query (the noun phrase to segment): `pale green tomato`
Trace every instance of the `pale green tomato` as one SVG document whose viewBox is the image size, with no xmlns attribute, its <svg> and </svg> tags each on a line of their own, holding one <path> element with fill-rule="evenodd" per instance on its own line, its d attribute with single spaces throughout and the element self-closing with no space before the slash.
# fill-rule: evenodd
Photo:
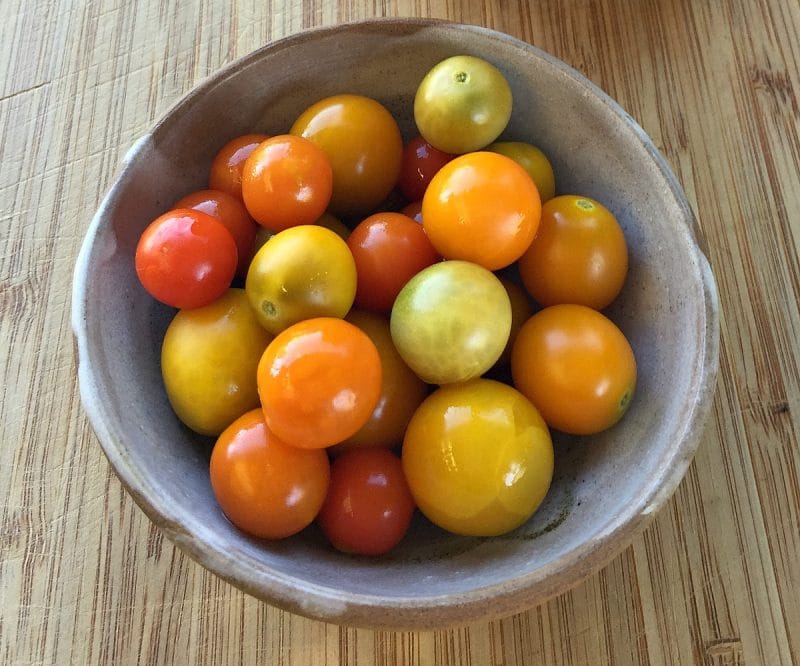
<svg viewBox="0 0 800 666">
<path fill-rule="evenodd" d="M 422 80 L 416 92 L 414 103 L 414 118 L 420 134 L 434 147 L 447 153 L 458 154 L 479 150 L 496 140 L 508 124 L 512 108 L 512 91 L 504 75 L 491 63 L 473 56 L 460 55 L 445 59 L 432 68 Z"/>
<path fill-rule="evenodd" d="M 537 510 L 549 488 L 554 470 L 554 454 L 549 430 L 533 404 L 518 391 L 503 383 L 485 379 L 477 379 L 469 382 L 442 387 L 427 398 L 417 410 L 407 429 L 402 451 L 403 468 L 412 494 L 422 513 L 435 524 L 451 532 L 473 536 L 495 536 L 510 531 L 523 523 Z"/>
<path fill-rule="evenodd" d="M 511 327 L 511 306 L 507 292 L 497 277 L 487 269 L 466 261 L 452 260 L 435 264 L 421 271 L 408 282 L 396 298 L 391 315 L 390 328 L 395 347 L 409 367 L 426 382 L 436 384 L 459 382 L 478 377 L 491 368 L 501 355 L 508 341 Z"/>
<path fill-rule="evenodd" d="M 256 377 L 258 363 L 272 336 L 258 323 L 243 289 L 230 289 L 218 299 L 207 306 L 179 311 L 169 325 L 162 343 L 161 364 L 163 380 L 171 406 L 181 421 L 191 429 L 203 435 L 216 436 L 241 415 L 259 405 Z"/>
</svg>

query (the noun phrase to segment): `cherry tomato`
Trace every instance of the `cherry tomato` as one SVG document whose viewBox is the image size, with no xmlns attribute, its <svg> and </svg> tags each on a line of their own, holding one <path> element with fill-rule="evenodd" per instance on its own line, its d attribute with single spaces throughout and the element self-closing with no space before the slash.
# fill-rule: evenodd
<svg viewBox="0 0 800 666">
<path fill-rule="evenodd" d="M 454 155 L 441 151 L 433 147 L 421 136 L 417 136 L 404 146 L 401 170 L 398 182 L 398 187 L 405 198 L 410 201 L 421 200 L 431 179 L 440 168 L 453 159 Z"/>
<path fill-rule="evenodd" d="M 422 223 L 422 201 L 418 200 L 407 204 L 400 212 L 408 217 L 412 218 L 416 223 Z"/>
<path fill-rule="evenodd" d="M 201 190 L 185 196 L 174 204 L 173 208 L 190 208 L 206 213 L 219 220 L 226 227 L 233 237 L 237 247 L 238 259 L 237 274 L 244 276 L 254 252 L 255 238 L 257 226 L 248 213 L 241 200 L 221 190 Z"/>
<path fill-rule="evenodd" d="M 360 95 L 338 95 L 321 100 L 304 111 L 292 126 L 290 133 L 304 137 L 319 146 L 329 158 L 333 172 L 333 190 L 330 206 L 331 213 L 344 217 L 364 215 L 374 210 L 389 194 L 396 184 L 401 166 L 403 145 L 399 127 L 389 111 L 377 101 Z"/>
<path fill-rule="evenodd" d="M 219 220 L 205 213 L 190 209 L 174 209 L 158 217 L 145 229 L 137 245 L 135 256 L 135 267 L 140 282 L 153 297 L 161 302 L 176 308 L 193 308 L 209 304 L 221 295 L 230 286 L 236 270 L 238 258 L 236 244 L 231 234 Z"/>
<path fill-rule="evenodd" d="M 512 106 L 512 93 L 506 78 L 495 66 L 480 58 L 462 55 L 448 58 L 432 68 L 421 82 L 416 92 L 414 102 L 414 118 L 420 133 L 431 145 L 446 153 L 459 154 L 480 150 L 495 140 L 505 128 L 510 118 Z"/>
<path fill-rule="evenodd" d="M 346 241 L 351 233 L 351 229 L 348 227 L 336 217 L 328 212 L 324 212 L 313 224 L 324 227 L 333 231 L 343 239 Z"/>
<path fill-rule="evenodd" d="M 392 309 L 390 325 L 393 342 L 404 361 L 426 382 L 434 384 L 461 382 L 481 375 L 495 364 L 507 343 L 511 325 L 511 307 L 506 290 L 494 274 L 478 265 L 461 261 L 445 261 L 430 266 L 413 277 L 400 292 Z"/>
<path fill-rule="evenodd" d="M 356 264 L 357 278 L 356 305 L 367 310 L 388 313 L 402 287 L 419 271 L 437 262 L 440 258 L 430 242 L 422 226 L 401 213 L 383 212 L 372 215 L 361 222 L 352 232 L 347 242 Z"/>
<path fill-rule="evenodd" d="M 367 335 L 352 324 L 337 318 L 316 318 L 297 323 L 280 333 L 268 346 L 258 366 L 257 377 L 259 395 L 269 428 L 288 444 L 304 448 L 322 448 L 341 442 L 358 431 L 368 420 L 378 402 L 381 393 L 382 371 L 379 353 Z"/>
<path fill-rule="evenodd" d="M 409 424 L 402 450 L 402 463 L 411 492 L 422 513 L 440 527 L 455 533 L 476 536 L 493 536 L 505 533 L 521 525 L 537 510 L 549 488 L 554 470 L 554 453 L 548 429 L 535 407 L 520 392 L 505 384 L 487 379 L 477 379 L 472 381 L 440 388 L 424 401 Z"/>
<path fill-rule="evenodd" d="M 630 406 L 636 383 L 636 364 L 633 352 L 624 335 L 615 324 L 599 312 L 582 305 L 565 304 L 544 308 L 525 323 L 519 333 L 512 351 L 512 375 L 515 386 L 534 403 L 549 426 L 568 433 L 582 435 L 597 433 L 615 424 Z"/>
<path fill-rule="evenodd" d="M 614 215 L 599 203 L 586 197 L 567 195 L 553 198 L 543 206 L 539 233 L 519 262 L 520 275 L 528 291 L 543 306 L 564 303 L 581 304 L 600 310 L 609 305 L 621 291 L 628 271 L 628 253 L 624 235 Z"/>
<path fill-rule="evenodd" d="M 285 444 L 267 428 L 261 409 L 254 409 L 241 416 L 220 435 L 213 449 L 210 462 L 210 473 L 212 489 L 221 508 L 232 523 L 252 536 L 267 539 L 281 539 L 297 533 L 313 522 L 324 502 L 330 479 L 330 464 L 324 451 L 299 449 Z"/>
<path fill-rule="evenodd" d="M 246 161 L 242 173 L 242 195 L 248 211 L 259 224 L 275 232 L 294 226 L 314 223 L 325 211 L 330 201 L 332 186 L 332 172 L 330 163 L 325 153 L 312 142 L 299 136 L 281 135 L 268 139 L 257 146 Z"/>
<path fill-rule="evenodd" d="M 512 264 L 527 250 L 538 228 L 541 210 L 539 195 L 535 185 L 525 170 L 508 157 L 491 152 L 476 152 L 460 156 L 447 164 L 434 176 L 423 198 L 422 213 L 423 225 L 433 245 L 442 256 L 449 259 L 460 259 L 476 263 L 490 270 L 496 270 Z"/>
<path fill-rule="evenodd" d="M 258 251 L 252 261 L 246 278 L 245 289 L 258 319 L 267 330 L 275 334 L 302 320 L 320 316 L 344 317 L 352 306 L 356 291 L 357 277 L 354 259 L 345 241 L 330 229 L 314 225 L 303 225 L 287 229 L 271 237 Z"/>
<path fill-rule="evenodd" d="M 258 323 L 243 290 L 230 289 L 212 303 L 203 307 L 179 311 L 170 323 L 162 342 L 161 359 L 162 376 L 170 404 L 182 422 L 199 434 L 216 436 L 240 415 L 259 405 L 256 380 L 256 371 L 262 355 L 272 337 Z"/>
<path fill-rule="evenodd" d="M 266 134 L 247 134 L 233 139 L 224 145 L 217 154 L 212 163 L 209 176 L 209 188 L 223 191 L 241 200 L 242 196 L 241 180 L 244 163 L 252 152 L 260 143 L 269 138 Z"/>
<path fill-rule="evenodd" d="M 334 461 L 331 470 L 331 481 L 327 496 L 318 517 L 318 522 L 326 536 L 335 548 L 343 552 L 374 556 L 386 553 L 399 543 L 408 530 L 415 506 L 404 475 L 400 459 L 387 449 L 362 449 L 345 452 Z"/>
<path fill-rule="evenodd" d="M 332 449 L 333 453 L 352 448 L 373 447 L 392 447 L 401 443 L 409 420 L 427 393 L 427 385 L 409 368 L 397 351 L 392 340 L 388 320 L 377 314 L 352 309 L 345 319 L 367 334 L 377 348 L 381 360 L 382 372 L 381 393 L 377 404 L 367 422 L 358 432 Z"/>
<path fill-rule="evenodd" d="M 521 328 L 533 314 L 533 310 L 527 292 L 517 284 L 511 280 L 505 277 L 499 277 L 500 280 L 508 295 L 511 306 L 511 327 L 508 341 L 501 356 L 496 365 L 509 366 L 513 344 Z"/>
<path fill-rule="evenodd" d="M 542 203 L 551 199 L 555 194 L 555 178 L 552 166 L 546 155 L 538 148 L 529 143 L 519 142 L 497 142 L 488 146 L 485 150 L 505 155 L 512 159 L 525 169 L 536 184 Z"/>
</svg>

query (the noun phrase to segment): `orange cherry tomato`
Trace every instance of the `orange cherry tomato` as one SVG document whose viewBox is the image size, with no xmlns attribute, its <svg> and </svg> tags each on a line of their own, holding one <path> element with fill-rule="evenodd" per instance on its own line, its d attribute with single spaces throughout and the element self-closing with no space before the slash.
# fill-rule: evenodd
<svg viewBox="0 0 800 666">
<path fill-rule="evenodd" d="M 334 461 L 331 471 L 331 481 L 328 493 L 318 517 L 318 523 L 333 546 L 343 552 L 367 555 L 380 555 L 389 551 L 402 540 L 409 527 L 415 507 L 399 458 L 387 449 L 363 449 L 346 452 Z"/>
<path fill-rule="evenodd" d="M 391 337 L 389 322 L 383 317 L 377 314 L 352 309 L 345 319 L 367 334 L 377 348 L 381 360 L 382 370 L 382 380 L 381 393 L 377 404 L 366 424 L 356 433 L 341 444 L 334 447 L 333 453 L 352 448 L 381 447 L 392 447 L 402 442 L 406 427 L 416 409 L 427 394 L 427 386 L 406 364 L 395 347 Z"/>
<path fill-rule="evenodd" d="M 241 177 L 245 161 L 256 147 L 269 137 L 264 134 L 247 134 L 235 138 L 224 145 L 216 155 L 212 163 L 209 176 L 209 188 L 226 192 L 242 200 Z"/>
<path fill-rule="evenodd" d="M 254 252 L 255 240 L 257 225 L 248 213 L 241 200 L 221 190 L 202 190 L 186 195 L 174 204 L 173 208 L 188 208 L 201 211 L 216 218 L 231 232 L 237 247 L 238 255 L 237 274 L 244 277 Z"/>
<path fill-rule="evenodd" d="M 330 206 L 331 213 L 343 217 L 365 215 L 373 211 L 389 194 L 397 182 L 401 167 L 403 144 L 399 128 L 391 113 L 377 101 L 364 96 L 344 94 L 323 99 L 306 109 L 293 124 L 290 133 L 307 138 L 321 148 L 329 158 L 333 171 L 333 190 Z"/>
<path fill-rule="evenodd" d="M 546 307 L 529 319 L 518 333 L 512 352 L 512 373 L 514 385 L 534 403 L 549 426 L 567 433 L 582 435 L 597 433 L 615 424 L 629 408 L 636 384 L 636 364 L 633 352 L 625 336 L 613 322 L 600 313 L 584 305 L 565 304 Z"/>
<path fill-rule="evenodd" d="M 255 148 L 245 163 L 242 174 L 242 195 L 247 209 L 257 222 L 272 231 L 277 232 L 290 227 L 314 223 L 325 211 L 330 200 L 332 188 L 332 172 L 329 160 L 323 151 L 310 141 L 298 136 L 280 135 L 264 141 Z"/>
<path fill-rule="evenodd" d="M 368 420 L 378 402 L 381 392 L 382 372 L 380 356 L 374 344 L 365 333 L 352 324 L 337 318 L 322 317 L 302 321 L 284 330 L 270 343 L 260 361 L 257 372 L 258 390 L 267 424 L 273 432 L 290 445 L 305 448 L 322 448 L 341 442 L 358 431 Z"/>
<path fill-rule="evenodd" d="M 623 286 L 628 271 L 628 253 L 624 235 L 614 215 L 598 202 L 586 197 L 566 195 L 554 198 L 544 204 L 538 234 L 519 262 L 520 275 L 529 293 L 543 306 L 565 303 L 582 304 L 598 310 L 605 308 L 616 298 Z"/>
<path fill-rule="evenodd" d="M 541 207 L 538 190 L 527 172 L 513 160 L 503 155 L 489 152 L 475 152 L 459 156 L 442 167 L 432 179 L 423 198 L 422 211 L 423 225 L 433 245 L 441 255 L 448 259 L 459 259 L 474 262 L 490 270 L 496 270 L 514 263 L 527 249 L 538 229 Z"/>
<path fill-rule="evenodd" d="M 521 328 L 533 314 L 533 310 L 527 292 L 520 285 L 505 277 L 499 277 L 500 281 L 508 294 L 511 307 L 511 328 L 508 341 L 504 350 L 500 358 L 495 365 L 508 367 L 510 363 L 513 344 Z"/>
<path fill-rule="evenodd" d="M 405 284 L 421 270 L 439 261 L 440 257 L 431 244 L 422 226 L 403 214 L 392 212 L 382 212 L 371 215 L 360 223 L 349 236 L 347 242 L 356 264 L 357 278 L 356 305 L 367 310 L 386 313 L 390 311 L 396 297 Z"/>
<path fill-rule="evenodd" d="M 211 455 L 210 470 L 212 489 L 222 510 L 234 525 L 255 537 L 269 539 L 281 539 L 301 531 L 315 519 L 324 502 L 330 479 L 330 465 L 325 451 L 300 449 L 285 444 L 267 428 L 262 410 L 257 408 L 244 414 L 223 431 L 217 440 Z"/>
</svg>

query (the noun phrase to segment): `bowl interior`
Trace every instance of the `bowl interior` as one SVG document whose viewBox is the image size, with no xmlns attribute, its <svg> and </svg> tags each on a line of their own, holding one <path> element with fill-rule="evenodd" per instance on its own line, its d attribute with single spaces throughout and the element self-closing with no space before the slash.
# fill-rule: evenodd
<svg viewBox="0 0 800 666">
<path fill-rule="evenodd" d="M 176 540 L 211 569 L 262 598 L 312 616 L 377 624 L 393 623 L 386 612 L 393 608 L 398 623 L 416 623 L 401 613 L 484 604 L 505 597 L 518 601 L 523 590 L 529 603 L 564 588 L 620 547 L 613 539 L 652 509 L 667 478 L 673 487 L 695 450 L 689 442 L 698 399 L 702 399 L 707 316 L 701 265 L 691 231 L 691 213 L 662 162 L 635 123 L 574 71 L 530 46 L 480 28 L 414 21 L 395 21 L 346 26 L 303 34 L 277 42 L 234 64 L 194 90 L 130 151 L 120 176 L 95 218 L 76 272 L 76 329 L 80 352 L 81 389 L 86 408 L 111 463 L 140 505 Z M 284 133 L 304 107 L 327 95 L 346 92 L 368 95 L 384 103 L 398 119 L 406 139 L 414 135 L 412 108 L 414 90 L 425 72 L 442 58 L 458 53 L 476 54 L 496 64 L 510 80 L 514 96 L 513 118 L 502 139 L 534 142 L 552 158 L 559 193 L 578 193 L 599 199 L 617 215 L 630 246 L 630 272 L 623 292 L 609 312 L 631 341 L 638 361 L 639 383 L 631 409 L 619 425 L 600 435 L 583 439 L 557 435 L 556 477 L 546 502 L 527 524 L 505 537 L 478 539 L 447 535 L 418 517 L 408 538 L 391 555 L 374 560 L 334 553 L 313 527 L 295 538 L 273 544 L 249 539 L 230 525 L 214 502 L 207 471 L 210 443 L 182 428 L 170 409 L 161 381 L 159 361 L 161 338 L 174 311 L 155 303 L 138 285 L 133 264 L 135 244 L 146 225 L 182 195 L 205 186 L 211 158 L 228 139 L 247 132 Z"/>
</svg>

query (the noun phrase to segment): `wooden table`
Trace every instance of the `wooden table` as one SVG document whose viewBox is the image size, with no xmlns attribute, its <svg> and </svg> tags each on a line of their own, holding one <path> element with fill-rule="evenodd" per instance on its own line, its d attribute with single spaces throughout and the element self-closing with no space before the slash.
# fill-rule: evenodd
<svg viewBox="0 0 800 666">
<path fill-rule="evenodd" d="M 800 41 L 800 4 L 795 0 L 404 0 L 217 1 L 110 0 L 33 2 L 0 1 L 0 326 L 2 385 L 0 416 L 0 664 L 96 664 L 170 663 L 359 664 L 787 664 L 800 662 L 800 255 Z M 698 214 L 720 290 L 723 313 L 721 363 L 716 404 L 694 463 L 677 492 L 649 529 L 612 563 L 569 593 L 514 617 L 442 631 L 392 633 L 332 626 L 289 614 L 252 599 L 205 571 L 163 539 L 114 478 L 79 404 L 70 320 L 71 273 L 83 235 L 127 148 L 179 97 L 215 69 L 273 39 L 313 26 L 383 15 L 430 16 L 493 27 L 533 43 L 572 64 L 616 98 L 642 125 L 672 164 Z"/>
</svg>

